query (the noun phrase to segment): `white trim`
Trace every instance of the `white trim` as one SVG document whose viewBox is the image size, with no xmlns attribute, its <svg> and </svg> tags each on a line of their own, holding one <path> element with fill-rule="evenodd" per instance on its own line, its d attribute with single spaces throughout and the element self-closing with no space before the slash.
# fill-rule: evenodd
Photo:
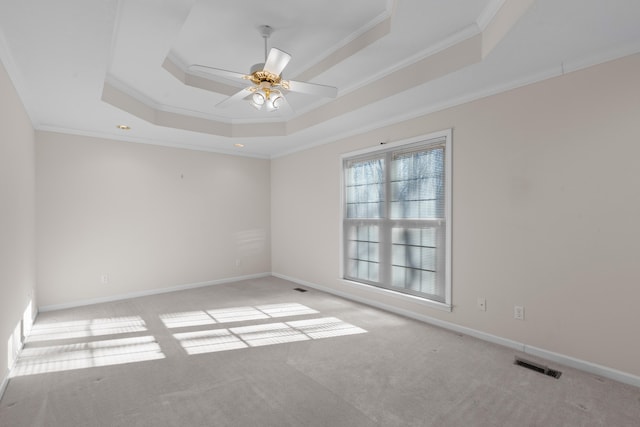
<svg viewBox="0 0 640 427">
<path fill-rule="evenodd" d="M 250 275 L 240 276 L 195 283 L 172 286 L 164 288 L 159 288 L 116 295 L 82 300 L 66 303 L 43 306 L 38 308 L 38 312 L 44 312 L 79 307 L 101 303 L 119 301 L 134 298 L 161 294 L 191 289 L 223 284 L 252 279 L 262 278 L 271 276 L 270 272 Z"/>
<path fill-rule="evenodd" d="M 396 72 L 400 71 L 436 54 L 444 51 L 481 34 L 476 24 L 472 24 L 426 48 L 398 62 L 391 63 L 389 67 L 382 69 L 363 80 L 358 81 L 349 86 L 341 87 L 339 93 L 340 97 L 367 86 L 372 85 L 384 78 Z"/>
<path fill-rule="evenodd" d="M 277 159 L 324 145 L 333 143 L 387 127 L 395 125 L 451 108 L 463 105 L 478 100 L 501 94 L 506 92 L 570 73 L 640 53 L 640 43 L 636 42 L 625 46 L 620 49 L 600 55 L 594 56 L 582 61 L 568 61 L 535 73 L 502 83 L 495 84 L 461 96 L 434 104 L 427 105 L 423 108 L 416 109 L 381 120 L 376 120 L 367 125 L 355 128 L 307 143 L 301 140 L 292 148 L 274 152 L 268 158 Z"/>
<path fill-rule="evenodd" d="M 9 383 L 9 380 L 11 376 L 11 372 L 15 366 L 17 357 L 16 357 L 13 362 L 12 367 L 10 368 L 5 371 L 5 375 L 0 384 L 0 402 L 2 399 L 4 394 Z M 20 353 L 21 352 L 18 352 L 18 358 Z"/>
<path fill-rule="evenodd" d="M 342 283 L 348 286 L 365 290 L 372 293 L 391 297 L 397 299 L 419 304 L 431 308 L 443 311 L 450 312 L 452 311 L 452 306 L 448 304 L 442 303 L 413 295 L 395 291 L 391 289 L 383 288 L 367 284 L 357 282 L 341 278 L 339 279 Z"/>
<path fill-rule="evenodd" d="M 525 353 L 542 358 L 599 376 L 634 386 L 640 387 L 640 377 L 621 371 L 601 365 L 586 361 L 580 359 L 532 346 L 525 345 Z"/>
<path fill-rule="evenodd" d="M 391 142 L 376 142 L 375 146 L 341 154 L 339 158 L 341 163 L 340 170 L 340 207 L 340 214 L 339 253 L 340 257 L 339 270 L 340 278 L 344 277 L 344 241 L 343 226 L 345 213 L 344 182 L 344 160 L 347 159 L 378 152 L 388 152 L 400 147 L 408 146 L 415 143 L 425 142 L 445 138 L 445 225 L 445 296 L 445 304 L 412 295 L 412 301 L 421 303 L 440 310 L 452 311 L 452 288 L 453 284 L 452 277 L 452 199 L 453 195 L 452 186 L 452 157 L 453 153 L 452 128 L 442 130 Z M 342 280 L 347 284 L 356 284 L 382 291 L 391 296 L 405 296 L 409 295 L 392 289 L 384 288 L 377 288 L 373 285 L 363 284 L 348 280 Z"/>
<path fill-rule="evenodd" d="M 89 131 L 45 125 L 42 125 L 35 128 L 36 131 L 66 134 L 109 140 L 149 145 L 204 152 L 241 157 L 255 158 L 259 159 L 270 160 L 270 156 L 257 153 L 242 153 L 236 150 L 212 147 L 183 142 L 135 137 L 128 137 L 121 134 L 119 135 L 105 132 Z"/>
<path fill-rule="evenodd" d="M 10 370 L 7 370 L 5 376 L 0 384 L 0 400 L 1 400 L 8 385 Z"/>
<path fill-rule="evenodd" d="M 23 319 L 20 320 L 21 326 L 21 338 L 20 347 L 14 356 L 11 367 L 5 371 L 6 375 L 2 379 L 0 383 L 0 402 L 9 383 L 9 381 L 12 376 L 11 374 L 16 365 L 19 358 L 24 347 L 25 342 L 30 332 L 31 331 L 24 331 L 24 326 Z M 39 311 L 36 306 L 35 310 L 32 310 L 31 317 L 31 322 L 34 323 Z M 32 296 L 32 291 L 30 292 L 29 298 L 33 301 Z"/>
<path fill-rule="evenodd" d="M 119 80 L 114 76 L 107 74 L 104 83 L 109 85 L 133 99 L 158 112 L 166 112 L 209 120 L 227 124 L 231 124 L 235 121 L 227 117 L 203 111 L 196 110 L 164 104 L 158 102 L 147 95 Z M 258 119 L 253 122 L 269 122 L 262 119 Z M 211 93 L 218 94 L 217 92 L 210 91 Z M 224 94 L 221 99 L 225 98 Z"/>
<path fill-rule="evenodd" d="M 7 371 L 7 375 L 2 379 L 2 383 L 0 385 L 0 400 L 2 400 L 2 397 L 7 388 L 9 384 L 9 380 L 11 377 L 11 373 L 16 366 L 16 365 L 24 347 L 24 341 L 21 336 L 20 347 L 16 353 L 13 357 L 13 363 L 12 361 L 11 366 Z"/>
<path fill-rule="evenodd" d="M 491 0 L 484 9 L 478 17 L 476 21 L 476 24 L 480 30 L 480 31 L 484 31 L 489 24 L 493 21 L 498 12 L 502 7 L 507 0 Z"/>
<path fill-rule="evenodd" d="M 392 19 L 395 13 L 395 4 L 398 0 L 388 0 L 386 5 L 385 10 L 344 38 L 340 40 L 335 44 L 324 51 L 316 54 L 312 60 L 303 65 L 298 68 L 300 71 L 294 73 L 296 81 L 300 76 L 305 74 L 309 69 L 326 60 L 332 55 L 355 41 L 361 36 Z M 389 35 L 386 32 L 382 37 Z M 328 71 L 326 68 L 320 72 Z M 368 43 L 365 47 L 369 46 Z"/>
<path fill-rule="evenodd" d="M 446 329 L 452 331 L 470 336 L 515 350 L 551 361 L 576 369 L 640 388 L 640 377 L 635 375 L 601 365 L 526 344 L 453 323 L 417 313 L 391 305 L 355 295 L 328 287 L 277 273 L 272 273 L 273 276 L 344 298 L 358 302 Z"/>
<path fill-rule="evenodd" d="M 452 208 L 453 194 L 453 173 L 452 169 L 453 165 L 453 150 L 452 127 L 442 132 L 446 133 L 445 152 L 445 218 L 446 222 L 445 233 L 445 298 L 450 312 L 452 309 L 452 289 L 453 285 L 452 270 L 452 259 L 453 255 L 452 244 L 453 212 Z"/>
<path fill-rule="evenodd" d="M 339 183 L 340 187 L 338 192 L 340 197 L 338 205 L 340 207 L 338 217 L 336 223 L 339 229 L 338 232 L 339 236 L 338 243 L 339 246 L 338 251 L 339 260 L 338 258 L 339 278 L 344 277 L 345 270 L 344 261 L 344 245 L 345 247 L 344 238 L 344 227 L 345 205 L 345 196 L 344 187 L 345 183 L 344 176 L 344 156 L 340 156 L 338 160 L 340 162 L 339 169 L 340 178 Z"/>
<path fill-rule="evenodd" d="M 0 66 L 4 66 L 5 70 L 17 93 L 23 107 L 33 127 L 34 127 L 38 124 L 35 113 L 31 107 L 32 103 L 30 102 L 25 102 L 30 98 L 28 89 L 29 87 L 25 82 L 19 68 L 16 63 L 5 36 L 1 28 L 0 29 Z"/>
<path fill-rule="evenodd" d="M 24 347 L 24 340 L 21 340 L 20 347 L 13 357 L 12 366 L 6 370 L 6 374 L 2 381 L 0 384 L 0 400 L 1 400 L 8 385 L 10 379 L 12 375 L 11 374 L 15 367 L 19 358 Z M 26 341 L 26 336 L 25 339 Z"/>
<path fill-rule="evenodd" d="M 562 64 L 562 74 L 570 73 L 588 68 L 609 62 L 639 53 L 640 53 L 640 42 L 636 41 L 633 41 L 618 48 L 595 55 L 591 55 L 585 58 L 564 61 Z"/>
<path fill-rule="evenodd" d="M 420 135 L 392 142 L 386 142 L 375 145 L 375 146 L 362 149 L 341 154 L 340 158 L 342 160 L 349 157 L 353 157 L 379 151 L 385 151 L 409 144 L 421 142 L 444 137 L 450 140 L 451 136 L 451 129 L 445 129 L 445 130 L 433 132 L 432 133 Z"/>
</svg>

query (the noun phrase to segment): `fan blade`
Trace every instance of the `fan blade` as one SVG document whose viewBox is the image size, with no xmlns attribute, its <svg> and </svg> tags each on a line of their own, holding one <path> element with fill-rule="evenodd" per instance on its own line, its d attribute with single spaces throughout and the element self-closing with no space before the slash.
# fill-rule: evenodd
<svg viewBox="0 0 640 427">
<path fill-rule="evenodd" d="M 265 62 L 264 70 L 276 75 L 280 75 L 283 70 L 291 59 L 291 55 L 283 51 L 272 47 Z"/>
<path fill-rule="evenodd" d="M 302 82 L 290 80 L 288 82 L 288 89 L 293 92 L 295 92 L 326 97 L 333 98 L 337 97 L 337 88 L 335 87 L 305 82 Z"/>
<path fill-rule="evenodd" d="M 215 106 L 219 108 L 224 108 L 228 107 L 234 103 L 234 102 L 239 101 L 245 98 L 250 95 L 254 92 L 254 87 L 250 86 L 243 89 L 231 96 L 225 99 Z"/>
<path fill-rule="evenodd" d="M 244 74 L 240 73 L 197 64 L 192 64 L 187 69 L 188 73 L 219 81 L 219 80 L 224 79 L 224 81 L 239 87 L 246 87 L 248 76 Z"/>
</svg>

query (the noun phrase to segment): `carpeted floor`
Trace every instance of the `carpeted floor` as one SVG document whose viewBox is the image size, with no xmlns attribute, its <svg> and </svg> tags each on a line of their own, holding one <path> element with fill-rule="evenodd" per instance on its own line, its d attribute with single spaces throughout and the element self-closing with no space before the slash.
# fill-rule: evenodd
<svg viewBox="0 0 640 427">
<path fill-rule="evenodd" d="M 515 365 L 514 356 L 529 357 L 505 348 L 312 290 L 298 293 L 296 284 L 272 277 L 40 314 L 0 404 L 0 427 L 177 426 L 333 426 L 640 426 L 640 389 L 562 366 L 550 365 L 563 372 L 559 380 Z"/>
</svg>

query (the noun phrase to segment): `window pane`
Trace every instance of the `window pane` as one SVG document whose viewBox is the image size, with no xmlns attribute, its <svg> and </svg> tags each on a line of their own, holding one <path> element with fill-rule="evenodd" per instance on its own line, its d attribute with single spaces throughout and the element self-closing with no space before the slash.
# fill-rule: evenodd
<svg viewBox="0 0 640 427">
<path fill-rule="evenodd" d="M 402 266 L 406 266 L 405 260 L 407 256 L 406 246 L 397 244 L 392 245 L 392 263 L 395 265 Z"/>
<path fill-rule="evenodd" d="M 357 246 L 358 242 L 356 241 L 348 241 L 347 246 L 347 255 L 348 259 L 357 259 Z"/>
<path fill-rule="evenodd" d="M 392 268 L 392 286 L 395 287 L 400 288 L 404 288 L 405 286 L 405 275 L 406 269 L 402 267 L 399 267 L 395 266 L 393 267 Z"/>
<path fill-rule="evenodd" d="M 438 257 L 439 251 L 436 245 L 437 233 L 445 229 L 441 227 L 426 227 L 422 228 L 394 227 L 392 231 L 392 286 L 403 289 L 444 297 L 444 288 L 438 290 L 436 283 L 438 272 L 442 267 L 438 265 Z"/>
<path fill-rule="evenodd" d="M 369 260 L 377 262 L 379 262 L 379 249 L 378 251 L 379 245 L 376 243 L 369 243 Z"/>
<path fill-rule="evenodd" d="M 422 275 L 421 280 L 420 292 L 421 292 L 433 295 L 439 295 L 440 293 L 436 287 L 436 273 L 427 271 L 422 271 L 421 274 Z"/>
<path fill-rule="evenodd" d="M 425 270 L 436 271 L 436 248 L 420 247 L 420 263 L 421 269 Z"/>
<path fill-rule="evenodd" d="M 363 279 L 367 279 L 369 278 L 368 269 L 368 263 L 363 261 L 359 261 L 358 264 L 358 268 L 357 277 Z"/>
<path fill-rule="evenodd" d="M 366 242 L 359 241 L 361 242 L 358 242 L 358 250 L 357 255 L 358 253 L 358 259 L 363 260 L 369 260 L 368 250 L 370 245 Z"/>
<path fill-rule="evenodd" d="M 383 212 L 384 190 L 385 181 L 384 176 L 384 158 L 377 158 L 367 160 L 346 162 L 345 187 L 346 209 L 347 218 L 380 218 Z"/>
<path fill-rule="evenodd" d="M 349 259 L 349 260 L 346 267 L 347 276 L 352 277 L 356 277 L 357 268 L 358 262 L 356 259 Z"/>
<path fill-rule="evenodd" d="M 346 233 L 347 237 L 346 248 L 346 256 L 347 260 L 345 268 L 345 275 L 351 278 L 377 282 L 379 280 L 379 257 L 378 226 L 364 225 L 353 225 L 347 227 Z"/>
<path fill-rule="evenodd" d="M 391 166 L 391 218 L 444 218 L 444 185 L 445 181 L 444 168 L 444 147 L 438 147 L 432 149 L 403 153 L 394 154 Z"/>
<path fill-rule="evenodd" d="M 380 280 L 379 275 L 379 264 L 377 263 L 370 263 L 369 276 L 369 280 L 374 282 L 378 282 Z"/>
<path fill-rule="evenodd" d="M 420 291 L 421 285 L 421 271 L 398 266 L 393 266 L 392 271 L 392 286 L 401 289 L 405 290 Z"/>
<path fill-rule="evenodd" d="M 435 247 L 436 245 L 436 233 L 437 229 L 433 227 L 429 228 L 422 228 L 421 231 L 421 238 L 420 242 L 422 246 L 426 246 Z"/>
</svg>

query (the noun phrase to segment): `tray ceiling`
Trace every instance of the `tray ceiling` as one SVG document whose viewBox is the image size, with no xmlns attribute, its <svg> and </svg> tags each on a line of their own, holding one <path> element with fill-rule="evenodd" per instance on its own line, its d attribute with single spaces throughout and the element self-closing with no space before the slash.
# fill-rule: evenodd
<svg viewBox="0 0 640 427">
<path fill-rule="evenodd" d="M 33 0 L 17 2 L 2 0 L 0 19 L 0 58 L 15 84 L 36 129 L 63 132 L 139 142 L 269 158 L 358 133 L 593 64 L 640 51 L 640 2 L 631 0 L 447 0 L 347 0 L 323 2 L 232 0 L 221 1 L 167 0 L 160 2 L 144 0 Z M 245 101 L 225 110 L 214 105 L 238 90 L 222 81 L 211 81 L 188 72 L 188 64 L 200 64 L 245 73 L 255 63 L 264 62 L 264 42 L 257 27 L 267 24 L 275 29 L 268 43 L 293 55 L 283 77 L 338 87 L 336 100 L 290 93 L 286 96 L 295 112 L 286 114 L 256 111 Z M 125 132 L 115 127 L 122 123 L 132 128 Z"/>
</svg>

